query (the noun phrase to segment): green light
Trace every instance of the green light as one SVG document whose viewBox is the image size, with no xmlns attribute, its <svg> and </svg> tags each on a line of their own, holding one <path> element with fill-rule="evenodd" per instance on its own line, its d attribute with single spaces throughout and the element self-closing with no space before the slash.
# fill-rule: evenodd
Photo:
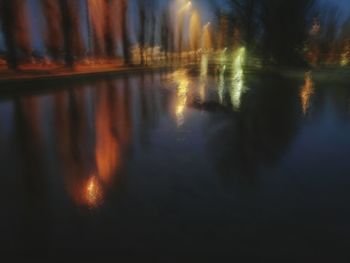
<svg viewBox="0 0 350 263">
<path fill-rule="evenodd" d="M 231 101 L 233 106 L 235 110 L 239 109 L 241 102 L 241 96 L 245 89 L 244 86 L 244 77 L 243 66 L 245 61 L 246 55 L 246 51 L 245 47 L 241 47 L 235 52 L 232 67 L 232 80 L 231 97 Z"/>
</svg>

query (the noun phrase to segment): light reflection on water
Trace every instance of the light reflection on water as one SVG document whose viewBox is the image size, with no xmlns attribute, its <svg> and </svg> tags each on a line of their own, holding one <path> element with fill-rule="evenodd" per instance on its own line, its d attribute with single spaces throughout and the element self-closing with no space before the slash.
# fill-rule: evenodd
<svg viewBox="0 0 350 263">
<path fill-rule="evenodd" d="M 243 66 L 245 62 L 245 52 L 246 52 L 244 47 L 242 47 L 238 49 L 234 55 L 232 69 L 232 81 L 231 98 L 232 104 L 235 110 L 239 110 L 241 104 L 241 100 L 242 94 L 245 90 L 244 83 L 244 79 Z"/>
<path fill-rule="evenodd" d="M 82 198 L 90 208 L 95 208 L 102 204 L 103 197 L 103 193 L 99 179 L 95 176 L 91 176 L 87 181 L 84 188 L 83 194 L 83 198 Z"/>
<path fill-rule="evenodd" d="M 308 111 L 311 97 L 313 95 L 314 91 L 314 84 L 312 78 L 311 72 L 307 72 L 305 75 L 305 79 L 304 84 L 301 89 L 300 94 L 302 109 L 302 110 L 305 116 L 306 115 Z"/>
<path fill-rule="evenodd" d="M 214 78 L 209 70 L 205 83 L 205 97 L 201 96 L 201 78 L 186 70 L 173 73 L 141 74 L 118 78 L 67 82 L 62 89 L 7 97 L 0 101 L 0 163 L 3 179 L 4 204 L 2 210 L 6 212 L 0 225 L 5 227 L 1 238 L 9 244 L 16 244 L 16 248 L 10 247 L 15 252 L 22 253 L 40 247 L 53 251 L 59 246 L 67 249 L 93 247 L 97 252 L 108 246 L 139 252 L 141 246 L 149 250 L 161 247 L 168 249 L 206 251 L 230 250 L 233 243 L 243 248 L 258 251 L 258 247 L 251 243 L 248 248 L 238 238 L 257 232 L 266 237 L 264 249 L 282 246 L 274 240 L 283 240 L 295 248 L 303 241 L 304 234 L 324 233 L 324 225 L 333 230 L 328 239 L 340 239 L 345 230 L 327 224 L 327 215 L 330 208 L 334 220 L 350 220 L 350 216 L 344 212 L 350 199 L 348 191 L 350 165 L 346 158 L 350 154 L 349 91 L 339 84 L 330 89 L 310 76 L 290 79 L 279 75 L 253 74 L 238 71 L 244 90 L 237 88 L 238 83 L 231 87 L 230 68 L 223 68 Z M 282 227 L 282 232 L 288 236 L 293 235 L 294 239 L 284 240 L 279 231 L 264 227 L 272 222 L 282 225 L 297 225 L 292 229 Z M 220 237 L 214 242 L 211 238 L 205 239 L 199 234 L 209 232 Z M 313 231 L 302 227 L 305 223 L 316 222 L 318 227 Z M 236 100 L 232 98 L 231 88 L 242 91 Z M 302 118 L 307 109 L 313 113 L 310 118 Z M 326 202 L 320 198 L 324 193 L 329 197 Z M 194 242 L 183 245 L 186 238 Z"/>
<path fill-rule="evenodd" d="M 172 77 L 175 82 L 177 86 L 176 88 L 177 92 L 176 92 L 175 113 L 176 117 L 178 126 L 182 126 L 184 124 L 186 107 L 187 107 L 188 91 L 189 93 L 188 89 L 190 82 L 188 75 L 187 77 L 187 72 L 184 70 L 179 70 L 175 72 L 174 72 L 172 76 Z"/>
<path fill-rule="evenodd" d="M 218 94 L 220 101 L 220 103 L 223 103 L 224 101 L 225 83 L 225 77 L 226 67 L 224 64 L 220 69 L 219 75 L 218 88 Z"/>
</svg>

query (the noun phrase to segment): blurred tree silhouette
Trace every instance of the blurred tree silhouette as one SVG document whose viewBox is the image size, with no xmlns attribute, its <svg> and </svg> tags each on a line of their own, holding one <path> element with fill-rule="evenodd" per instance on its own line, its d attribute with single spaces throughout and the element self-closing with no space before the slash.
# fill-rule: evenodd
<svg viewBox="0 0 350 263">
<path fill-rule="evenodd" d="M 128 1 L 126 0 L 119 0 L 121 1 L 120 5 L 121 9 L 121 14 L 122 16 L 121 21 L 122 27 L 121 25 L 122 32 L 123 52 L 124 59 L 124 63 L 127 65 L 131 63 L 130 52 L 130 43 L 129 34 L 127 18 L 128 19 L 127 13 L 128 7 Z"/>
<path fill-rule="evenodd" d="M 174 51 L 174 32 L 173 28 L 171 24 L 170 16 L 168 8 L 165 8 L 162 12 L 160 31 L 161 35 L 160 37 L 161 45 L 165 53 L 166 58 L 168 61 L 169 57 L 169 53 L 175 52 Z"/>
<path fill-rule="evenodd" d="M 62 17 L 60 12 L 59 3 L 57 0 L 42 0 L 40 1 L 44 16 L 46 25 L 45 32 L 45 37 L 44 41 L 48 53 L 53 59 L 57 60 L 62 52 L 63 44 L 63 37 L 61 28 L 62 22 Z"/>
<path fill-rule="evenodd" d="M 315 11 L 315 6 L 316 0 L 295 0 L 291 1 L 269 0 L 225 0 L 229 7 L 229 12 L 225 14 L 230 22 L 230 29 L 228 33 L 233 43 L 232 36 L 239 34 L 240 40 L 247 48 L 251 52 L 259 52 L 261 55 L 265 64 L 273 63 L 287 65 L 299 65 L 304 64 L 302 50 L 308 35 L 308 27 Z M 222 12 L 218 19 L 222 19 Z"/>
<path fill-rule="evenodd" d="M 7 58 L 7 63 L 10 69 L 16 70 L 18 66 L 18 56 L 16 48 L 16 42 L 15 33 L 13 27 L 15 20 L 16 5 L 15 1 L 11 1 L 1 0 L 0 3 L 0 17 L 2 26 L 5 45 L 6 47 L 7 53 L 6 60 Z"/>
<path fill-rule="evenodd" d="M 258 29 L 259 25 L 259 14 L 261 6 L 261 1 L 257 0 L 229 0 L 230 3 L 235 13 L 235 17 L 237 18 L 238 24 L 241 31 L 243 41 L 248 48 L 253 48 L 256 40 L 257 40 Z"/>
<path fill-rule="evenodd" d="M 0 0 L 0 21 L 2 28 L 5 45 L 7 51 L 7 55 L 6 57 L 9 68 L 17 71 L 18 67 L 20 56 L 27 58 L 31 52 L 31 43 L 29 35 L 28 23 L 27 14 L 27 7 L 25 1 L 17 0 L 7 1 L 9 0 Z"/>
<path fill-rule="evenodd" d="M 295 0 L 291 1 L 269 0 L 262 0 L 261 13 L 261 22 L 263 30 L 262 45 L 262 53 L 265 63 L 273 62 L 282 65 L 300 65 L 304 64 L 302 53 L 303 46 L 307 38 L 309 21 L 313 16 L 311 13 L 315 5 L 315 0 Z"/>
<path fill-rule="evenodd" d="M 92 59 L 104 58 L 111 59 L 116 57 L 117 49 L 121 51 L 125 64 L 131 64 L 131 43 L 135 32 L 136 40 L 140 49 L 141 64 L 146 65 L 148 56 L 154 61 L 155 47 L 160 43 L 163 53 L 156 53 L 161 57 L 166 57 L 175 51 L 175 29 L 179 35 L 177 52 L 184 51 L 187 43 L 192 50 L 199 50 L 201 29 L 199 30 L 204 15 L 197 10 L 187 17 L 183 13 L 178 20 L 166 1 L 150 0 L 138 0 L 134 2 L 126 0 L 85 0 L 79 1 L 57 0 L 39 0 L 44 20 L 43 27 L 45 48 L 44 52 L 57 62 L 64 56 L 66 66 L 73 66 L 75 61 L 86 57 L 85 48 L 89 50 Z M 308 63 L 315 66 L 329 64 L 348 64 L 350 49 L 350 20 L 340 25 L 340 10 L 329 5 L 321 4 L 321 0 L 229 0 L 215 1 L 205 2 L 211 4 L 207 8 L 216 10 L 217 21 L 210 21 L 212 25 L 216 25 L 215 40 L 212 47 L 222 50 L 227 47 L 230 52 L 244 45 L 247 50 L 253 66 L 256 56 L 265 64 L 292 66 L 300 66 Z M 0 0 L 0 17 L 8 67 L 16 70 L 21 59 L 33 58 L 33 54 L 39 54 L 38 50 L 32 51 L 27 5 L 25 0 Z M 82 30 L 86 27 L 88 32 L 87 43 L 83 42 Z M 190 37 L 182 39 L 185 32 Z M 85 3 L 86 9 L 82 8 Z"/>
</svg>

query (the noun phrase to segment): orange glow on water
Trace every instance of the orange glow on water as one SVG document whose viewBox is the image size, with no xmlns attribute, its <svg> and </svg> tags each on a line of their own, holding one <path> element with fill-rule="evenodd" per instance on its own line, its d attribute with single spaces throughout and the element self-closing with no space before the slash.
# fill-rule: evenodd
<svg viewBox="0 0 350 263">
<path fill-rule="evenodd" d="M 178 126 L 182 126 L 184 122 L 186 106 L 187 105 L 188 91 L 188 87 L 190 82 L 188 77 L 186 71 L 182 70 L 177 70 L 179 71 L 174 72 L 172 77 L 177 86 L 176 94 L 175 109 L 175 113 L 177 124 Z"/>
<path fill-rule="evenodd" d="M 66 183 L 67 190 L 74 203 L 78 206 L 85 207 L 91 209 L 96 209 L 103 204 L 106 194 L 115 183 L 122 165 L 122 155 L 129 145 L 131 128 L 131 121 L 128 109 L 128 98 L 124 92 L 115 93 L 105 85 L 101 85 L 98 93 L 96 93 L 96 103 L 94 117 L 88 115 L 85 106 L 84 94 L 75 94 L 75 96 L 57 96 L 55 101 L 57 114 L 56 117 L 58 134 L 60 134 L 58 144 L 60 153 L 64 162 Z M 77 114 L 79 114 L 79 122 L 65 118 L 66 106 L 75 108 Z M 90 143 L 91 135 L 94 136 L 94 143 Z M 94 122 L 88 122 L 90 117 Z M 90 128 L 91 132 L 87 132 Z"/>
<path fill-rule="evenodd" d="M 86 204 L 90 207 L 96 207 L 100 205 L 102 203 L 103 199 L 103 193 L 102 188 L 96 176 L 92 176 L 86 183 L 84 189 L 84 200 Z"/>
<path fill-rule="evenodd" d="M 108 101 L 108 94 L 106 94 L 106 91 L 102 91 L 100 104 L 98 104 L 96 120 L 96 149 L 95 156 L 98 175 L 105 183 L 109 182 L 120 165 L 120 146 L 115 136 L 112 131 L 112 125 L 111 112 L 106 101 Z"/>
<path fill-rule="evenodd" d="M 188 86 L 189 82 L 185 79 L 184 79 L 180 81 L 177 92 L 177 97 L 178 99 L 176 107 L 176 115 L 178 123 L 179 127 L 180 126 L 184 123 L 184 117 L 187 101 Z"/>
<path fill-rule="evenodd" d="M 301 89 L 300 94 L 302 108 L 303 114 L 306 114 L 309 108 L 310 98 L 314 93 L 314 85 L 311 74 L 310 72 L 309 72 L 305 74 L 305 80 L 304 84 Z"/>
</svg>

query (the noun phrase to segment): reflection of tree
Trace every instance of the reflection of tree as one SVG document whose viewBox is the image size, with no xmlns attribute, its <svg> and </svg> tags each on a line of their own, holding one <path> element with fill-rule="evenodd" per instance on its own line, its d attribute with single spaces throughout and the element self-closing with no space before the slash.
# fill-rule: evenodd
<svg viewBox="0 0 350 263">
<path fill-rule="evenodd" d="M 350 109 L 350 91 L 348 87 L 348 82 L 345 78 L 343 82 L 337 82 L 333 79 L 329 79 L 328 81 L 321 79 L 323 80 L 315 80 L 316 91 L 313 95 L 312 104 L 312 108 L 309 110 L 312 111 L 312 115 L 313 119 L 320 119 L 324 118 L 325 111 L 329 113 L 334 114 L 334 120 L 341 121 L 345 125 L 347 125 L 349 121 Z"/>
<path fill-rule="evenodd" d="M 23 210 L 19 209 L 23 214 L 23 218 L 20 226 L 21 241 L 20 248 L 16 248 L 16 251 L 20 250 L 24 253 L 32 251 L 40 247 L 45 250 L 48 245 L 47 241 L 48 239 L 46 226 L 49 220 L 48 191 L 47 187 L 46 166 L 44 150 L 42 116 L 40 116 L 42 112 L 40 106 L 40 99 L 33 97 L 16 98 L 15 105 L 15 111 L 14 115 L 15 121 L 15 130 L 16 142 L 18 149 L 18 166 L 23 176 L 19 181 L 18 187 L 23 187 Z M 20 197 L 18 193 L 13 199 Z"/>
<path fill-rule="evenodd" d="M 15 100 L 14 105 L 15 130 L 14 134 L 16 146 L 12 152 L 20 154 L 18 158 L 20 173 L 24 175 L 24 185 L 28 194 L 27 202 L 31 202 L 39 207 L 47 198 L 46 194 L 47 188 L 47 176 L 61 175 L 69 198 L 78 206 L 94 208 L 102 204 L 113 187 L 120 183 L 126 163 L 129 157 L 132 142 L 141 142 L 141 147 L 149 142 L 150 132 L 157 124 L 159 120 L 159 112 L 164 111 L 167 105 L 160 104 L 168 98 L 157 93 L 159 79 L 146 74 L 145 76 L 132 78 L 116 79 L 93 82 L 94 88 L 85 87 L 78 84 L 69 84 L 69 89 L 56 92 L 48 100 L 52 104 L 43 104 L 49 107 L 42 107 L 41 100 L 36 97 L 21 97 Z M 43 150 L 47 150 L 50 155 L 46 156 Z M 140 149 L 137 144 L 136 149 Z"/>
<path fill-rule="evenodd" d="M 139 125 L 139 135 L 143 143 L 149 136 L 149 131 L 157 119 L 157 115 L 154 90 L 150 88 L 152 82 L 146 82 L 144 75 L 142 83 L 143 88 L 137 89 L 137 92 L 130 92 L 129 79 L 98 82 L 92 98 L 86 88 L 82 89 L 77 87 L 67 92 L 55 94 L 55 118 L 59 156 L 63 163 L 63 171 L 65 178 L 68 192 L 76 204 L 93 208 L 99 206 L 105 198 L 109 188 L 118 181 L 128 155 L 133 129 L 133 123 Z M 134 115 L 130 110 L 139 111 Z M 137 104 L 138 108 L 129 103 Z M 140 117 L 133 120 L 132 117 Z"/>
<path fill-rule="evenodd" d="M 134 96 L 136 96 L 138 100 L 138 104 L 137 106 L 139 113 L 139 118 L 135 121 L 140 125 L 138 133 L 141 141 L 142 146 L 147 146 L 149 143 L 150 131 L 156 126 L 159 121 L 160 114 L 158 96 L 160 95 L 156 93 L 160 91 L 156 85 L 156 80 L 154 79 L 154 75 L 141 75 L 139 79 L 140 86 L 144 88 L 139 89 L 137 93 L 135 92 Z"/>
<path fill-rule="evenodd" d="M 239 113 L 227 112 L 221 118 L 217 115 L 212 118 L 209 124 L 213 127 L 214 134 L 210 134 L 209 148 L 213 155 L 215 165 L 221 174 L 227 176 L 252 174 L 256 173 L 257 169 L 260 165 L 264 165 L 273 164 L 280 159 L 291 141 L 295 132 L 297 124 L 297 106 L 298 94 L 294 84 L 288 80 L 278 76 L 260 76 L 261 83 L 265 83 L 263 87 L 256 87 L 256 89 L 248 84 L 250 91 L 243 95 L 241 107 Z"/>
<path fill-rule="evenodd" d="M 310 100 L 310 99 L 314 92 L 314 86 L 311 73 L 309 72 L 305 74 L 305 79 L 304 84 L 301 88 L 300 92 L 300 96 L 303 114 L 307 114 L 309 108 Z"/>
<path fill-rule="evenodd" d="M 114 182 L 117 175 L 121 168 L 122 160 L 123 147 L 127 147 L 130 128 L 130 113 L 124 108 L 127 103 L 124 96 L 118 96 L 114 91 L 113 85 L 109 86 L 102 81 L 95 92 L 96 92 L 94 101 L 89 100 L 87 94 L 87 89 L 76 89 L 72 91 L 64 97 L 56 96 L 56 122 L 59 135 L 57 144 L 60 150 L 61 158 L 64 163 L 64 171 L 67 183 L 67 188 L 74 201 L 79 205 L 87 206 L 93 208 L 100 205 L 105 196 L 105 190 Z M 69 118 L 66 118 L 66 107 L 68 107 Z M 93 102 L 95 102 L 95 107 L 93 107 Z"/>
<path fill-rule="evenodd" d="M 87 106 L 85 103 L 86 97 L 82 90 L 70 90 L 69 92 L 59 93 L 55 97 L 55 123 L 57 135 L 57 144 L 59 156 L 63 163 L 62 172 L 67 182 L 67 188 L 75 202 L 82 204 L 88 200 L 84 199 L 84 185 L 88 185 L 89 181 L 89 177 L 93 172 L 93 165 L 91 165 L 93 159 L 92 154 L 92 147 L 88 140 L 92 138 L 88 136 L 90 131 L 88 123 Z"/>
<path fill-rule="evenodd" d="M 111 101 L 112 97 L 109 95 L 114 95 L 109 93 L 110 89 L 107 89 L 107 86 L 103 86 L 98 92 L 97 96 L 95 118 L 96 140 L 95 157 L 97 169 L 97 175 L 101 178 L 103 182 L 108 183 L 111 181 L 117 170 L 119 170 L 121 163 L 121 146 L 117 139 L 116 135 L 113 131 L 113 105 L 118 101 Z"/>
</svg>

